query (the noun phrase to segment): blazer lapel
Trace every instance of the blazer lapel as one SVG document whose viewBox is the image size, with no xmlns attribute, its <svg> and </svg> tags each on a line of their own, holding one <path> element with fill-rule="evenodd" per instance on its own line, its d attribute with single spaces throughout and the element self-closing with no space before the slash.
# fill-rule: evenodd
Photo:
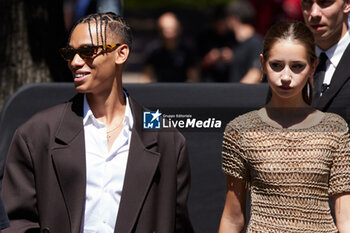
<svg viewBox="0 0 350 233">
<path fill-rule="evenodd" d="M 121 200 L 119 208 L 117 220 L 116 219 L 115 233 L 123 233 L 132 232 L 145 198 L 147 194 L 158 166 L 159 159 L 160 155 L 157 151 L 157 131 L 152 131 L 144 132 L 142 129 L 142 124 L 143 108 L 136 103 L 133 99 L 129 97 L 131 109 L 133 114 L 134 122 L 129 153 L 127 166 Z"/>
<path fill-rule="evenodd" d="M 350 58 L 350 45 L 348 45 L 334 73 L 330 84 L 330 88 L 324 92 L 315 106 L 317 109 L 324 110 L 324 111 L 327 109 L 330 102 L 333 98 L 340 90 L 345 82 L 350 78 L 350 71 L 348 61 L 347 59 Z"/>
<path fill-rule="evenodd" d="M 80 232 L 81 222 L 84 207 L 85 197 L 86 176 L 85 153 L 83 123 L 83 100 L 82 95 L 77 95 L 73 100 L 72 104 L 67 104 L 59 127 L 57 131 L 55 143 L 52 152 L 52 157 L 56 173 L 68 212 L 71 226 L 71 232 Z"/>
</svg>

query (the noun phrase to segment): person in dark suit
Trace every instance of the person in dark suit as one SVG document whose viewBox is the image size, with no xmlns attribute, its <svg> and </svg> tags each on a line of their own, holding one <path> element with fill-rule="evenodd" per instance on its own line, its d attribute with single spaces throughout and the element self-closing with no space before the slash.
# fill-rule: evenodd
<svg viewBox="0 0 350 233">
<path fill-rule="evenodd" d="M 349 64 L 350 54 L 350 38 L 348 24 L 348 14 L 350 10 L 350 2 L 347 0 L 322 1 L 318 0 L 301 0 L 304 19 L 306 24 L 313 33 L 317 47 L 316 52 L 319 58 L 318 65 L 314 77 L 314 90 L 313 106 L 323 111 L 335 112 L 342 116 L 349 125 L 350 121 L 350 68 Z"/>
<path fill-rule="evenodd" d="M 61 50 L 62 56 L 68 61 L 68 65 L 73 75 L 75 87 L 79 93 L 70 101 L 39 113 L 17 129 L 8 153 L 4 177 L 2 194 L 11 225 L 4 233 L 40 232 L 49 233 L 104 233 L 193 232 L 188 213 L 187 202 L 190 185 L 190 168 L 185 139 L 176 129 L 156 130 L 148 131 L 142 128 L 144 108 L 135 102 L 122 87 L 122 71 L 131 47 L 131 34 L 130 29 L 122 18 L 112 13 L 91 14 L 77 22 L 72 30 L 67 47 Z"/>
</svg>

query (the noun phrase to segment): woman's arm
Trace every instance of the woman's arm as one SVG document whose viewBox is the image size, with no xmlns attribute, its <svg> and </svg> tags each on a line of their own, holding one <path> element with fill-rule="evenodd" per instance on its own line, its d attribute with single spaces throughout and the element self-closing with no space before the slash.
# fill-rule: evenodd
<svg viewBox="0 0 350 233">
<path fill-rule="evenodd" d="M 343 193 L 334 196 L 334 205 L 335 211 L 336 225 L 338 229 L 339 233 L 349 233 L 350 231 L 350 193 Z"/>
<path fill-rule="evenodd" d="M 246 195 L 246 184 L 243 180 L 226 175 L 226 199 L 224 208 L 221 220 L 219 229 L 219 233 L 238 233 L 243 231 L 245 223 L 245 217 Z"/>
</svg>

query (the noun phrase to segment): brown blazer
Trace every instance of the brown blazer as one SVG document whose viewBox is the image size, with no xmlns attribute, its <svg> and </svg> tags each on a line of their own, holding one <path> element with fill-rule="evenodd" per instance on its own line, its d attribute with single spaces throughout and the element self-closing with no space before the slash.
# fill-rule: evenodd
<svg viewBox="0 0 350 233">
<path fill-rule="evenodd" d="M 47 233 L 79 233 L 84 212 L 86 177 L 85 154 L 83 120 L 83 96 L 79 94 L 69 102 L 49 109 L 37 114 L 17 129 L 8 153 L 3 183 L 2 193 L 6 209 L 8 213 L 11 226 L 2 233 L 42 232 Z M 132 112 L 134 119 L 129 155 L 120 205 L 114 233 L 149 233 L 193 232 L 188 213 L 187 205 L 190 183 L 190 170 L 188 154 L 184 137 L 176 130 L 160 130 L 148 131 L 142 129 L 142 120 L 144 108 L 138 105 L 133 99 L 129 98 Z"/>
</svg>

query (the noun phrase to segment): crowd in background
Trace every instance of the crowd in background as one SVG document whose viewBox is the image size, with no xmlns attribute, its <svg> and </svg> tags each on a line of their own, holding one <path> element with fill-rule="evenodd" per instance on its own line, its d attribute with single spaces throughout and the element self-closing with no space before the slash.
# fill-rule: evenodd
<svg viewBox="0 0 350 233">
<path fill-rule="evenodd" d="M 272 24 L 281 19 L 289 19 L 302 20 L 300 0 L 269 0 L 268 4 L 255 0 L 236 0 L 228 4 L 215 6 L 207 12 L 209 22 L 204 22 L 196 28 L 188 28 L 193 26 L 183 19 L 181 13 L 172 11 L 168 9 L 154 15 L 154 30 L 150 41 L 143 42 L 136 38 L 136 42 L 142 43 L 142 46 L 134 46 L 141 48 L 135 54 L 140 54 L 137 62 L 138 68 L 125 70 L 138 73 L 137 82 L 145 83 L 150 82 L 237 82 L 252 84 L 264 81 L 260 69 L 259 53 L 261 53 L 263 37 L 267 30 Z M 65 0 L 65 22 L 67 31 L 76 19 L 97 9 L 95 0 Z M 112 5 L 109 9 L 116 9 Z M 128 21 L 128 15 L 124 16 Z"/>
<path fill-rule="evenodd" d="M 49 82 L 71 82 L 72 78 L 66 63 L 59 54 L 59 49 L 66 46 L 70 30 L 76 20 L 85 15 L 96 12 L 103 12 L 110 11 L 122 14 L 133 30 L 134 40 L 131 54 L 126 64 L 123 79 L 124 83 L 134 83 L 162 81 L 193 82 L 233 82 L 254 83 L 262 81 L 256 56 L 245 50 L 249 44 L 261 39 L 269 26 L 281 19 L 300 19 L 300 2 L 295 0 L 271 0 L 265 2 L 250 0 L 232 0 L 231 4 L 220 6 L 211 1 L 209 6 L 202 2 L 201 7 L 178 5 L 165 8 L 166 4 L 145 8 L 127 6 L 128 1 L 116 0 L 60 0 L 48 2 L 43 0 L 29 0 L 17 2 L 5 0 L 0 3 L 2 26 L 1 24 L 0 65 L 0 98 L 0 109 L 11 95 L 20 87 L 28 83 Z M 155 68 L 154 62 L 160 59 L 151 51 L 163 44 L 160 38 L 160 26 L 165 27 L 164 22 L 175 22 L 177 42 L 172 44 L 177 44 L 181 46 L 173 50 L 166 49 L 161 51 L 161 56 L 167 56 L 168 63 L 160 69 Z M 239 6 L 236 2 L 244 4 L 250 3 L 252 7 L 248 7 L 232 16 Z M 245 23 L 238 19 L 245 15 L 250 15 L 250 23 Z M 244 39 L 248 39 L 251 35 L 255 35 L 250 40 L 238 41 Z M 164 15 L 162 25 L 158 20 Z M 230 0 L 220 1 L 219 2 L 230 2 Z M 254 47 L 257 52 L 259 47 Z M 249 58 L 249 62 L 244 61 Z M 163 77 L 159 77 L 160 72 Z"/>
</svg>

